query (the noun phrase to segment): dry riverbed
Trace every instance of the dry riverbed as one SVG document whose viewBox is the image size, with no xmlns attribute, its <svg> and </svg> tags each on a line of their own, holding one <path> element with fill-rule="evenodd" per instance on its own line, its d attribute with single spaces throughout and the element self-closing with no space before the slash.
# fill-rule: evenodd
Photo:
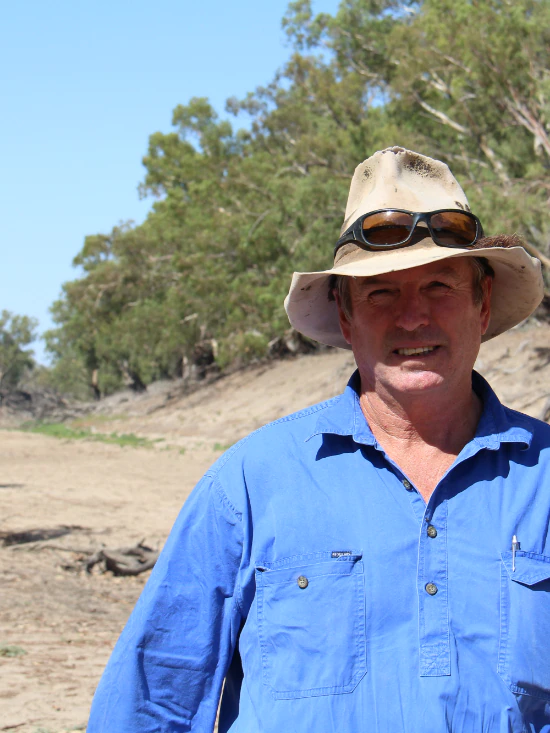
<svg viewBox="0 0 550 733">
<path fill-rule="evenodd" d="M 223 378 L 189 396 L 167 395 L 152 389 L 143 397 L 113 399 L 102 413 L 78 420 L 77 429 L 112 434 L 133 434 L 147 439 L 147 447 L 133 447 L 87 440 L 69 440 L 14 430 L 0 430 L 0 586 L 0 730 L 21 733 L 57 733 L 84 730 L 93 692 L 113 646 L 145 582 L 147 574 L 127 578 L 94 572 L 89 575 L 82 570 L 82 560 L 102 547 L 117 548 L 144 540 L 151 548 L 161 547 L 179 510 L 198 478 L 226 447 L 265 422 L 340 392 L 354 365 L 349 353 L 334 352 L 263 366 Z M 550 393 L 550 327 L 534 326 L 515 330 L 483 347 L 478 366 L 509 405 L 539 417 L 544 414 Z"/>
</svg>

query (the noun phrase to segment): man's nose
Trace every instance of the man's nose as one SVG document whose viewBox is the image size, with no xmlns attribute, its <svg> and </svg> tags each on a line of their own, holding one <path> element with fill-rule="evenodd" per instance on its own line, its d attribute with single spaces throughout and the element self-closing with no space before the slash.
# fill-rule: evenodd
<svg viewBox="0 0 550 733">
<path fill-rule="evenodd" d="M 407 331 L 413 331 L 421 327 L 430 325 L 430 305 L 427 298 L 417 291 L 413 293 L 402 293 L 396 306 L 395 325 Z"/>
</svg>

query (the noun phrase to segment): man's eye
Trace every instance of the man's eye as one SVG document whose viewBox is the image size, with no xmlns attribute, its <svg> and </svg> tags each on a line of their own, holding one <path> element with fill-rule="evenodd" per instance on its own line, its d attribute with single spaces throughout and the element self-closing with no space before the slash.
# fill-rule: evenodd
<svg viewBox="0 0 550 733">
<path fill-rule="evenodd" d="M 378 289 L 370 293 L 370 297 L 376 297 L 386 295 L 392 292 L 388 289 Z"/>
<path fill-rule="evenodd" d="M 429 286 L 430 288 L 437 289 L 449 289 L 449 285 L 440 281 L 433 281 Z"/>
</svg>

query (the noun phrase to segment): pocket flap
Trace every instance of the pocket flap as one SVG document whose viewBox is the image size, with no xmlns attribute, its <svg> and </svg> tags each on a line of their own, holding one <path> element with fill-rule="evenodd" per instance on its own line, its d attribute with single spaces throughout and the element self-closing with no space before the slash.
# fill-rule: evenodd
<svg viewBox="0 0 550 733">
<path fill-rule="evenodd" d="M 501 554 L 503 563 L 511 580 L 529 586 L 533 585 L 550 578 L 550 556 L 518 550 L 515 556 L 515 569 L 513 570 L 512 552 L 508 551 Z"/>
<path fill-rule="evenodd" d="M 297 558 L 292 558 L 268 565 L 267 563 L 257 565 L 255 570 L 261 574 L 261 581 L 264 586 L 282 583 L 295 582 L 301 574 L 310 579 L 332 575 L 350 575 L 355 572 L 363 573 L 363 564 L 359 562 L 362 558 L 362 554 L 354 552 L 334 559 L 329 557 L 329 553 L 320 553 L 314 558 L 314 562 L 304 563 L 304 559 L 309 560 L 313 557 L 305 555 Z M 297 563 L 297 559 L 303 561 Z"/>
</svg>

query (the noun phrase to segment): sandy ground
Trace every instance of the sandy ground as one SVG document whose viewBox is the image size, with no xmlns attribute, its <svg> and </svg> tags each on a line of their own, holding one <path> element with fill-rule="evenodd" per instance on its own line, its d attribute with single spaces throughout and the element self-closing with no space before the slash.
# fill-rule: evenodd
<svg viewBox="0 0 550 733">
<path fill-rule="evenodd" d="M 111 549 L 145 540 L 151 547 L 161 547 L 181 505 L 200 476 L 228 445 L 265 422 L 340 392 L 353 368 L 351 355 L 336 351 L 265 366 L 226 377 L 187 397 L 154 388 L 138 399 L 115 398 L 103 412 L 79 422 L 102 432 L 135 433 L 160 441 L 152 448 L 131 448 L 86 441 L 66 441 L 13 430 L 0 431 L 0 533 L 67 527 L 65 536 L 0 547 L 0 730 L 21 733 L 55 733 L 84 730 L 92 695 L 108 656 L 144 584 L 146 574 L 133 578 L 117 578 L 109 574 L 87 574 L 78 570 L 79 560 L 103 546 Z M 550 326 L 535 326 L 515 330 L 484 346 L 477 365 L 507 404 L 540 418 L 545 413 L 550 393 Z"/>
</svg>

